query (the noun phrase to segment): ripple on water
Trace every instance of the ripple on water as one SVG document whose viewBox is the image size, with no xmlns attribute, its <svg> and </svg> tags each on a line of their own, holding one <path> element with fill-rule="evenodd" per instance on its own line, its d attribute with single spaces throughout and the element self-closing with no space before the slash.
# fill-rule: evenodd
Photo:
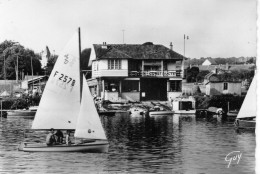
<svg viewBox="0 0 260 174">
<path fill-rule="evenodd" d="M 171 173 L 242 173 L 254 173 L 255 134 L 251 132 L 246 132 L 238 133 L 234 131 L 233 124 L 227 123 L 210 122 L 203 120 L 197 120 L 193 118 L 182 118 L 176 119 L 171 116 L 151 117 L 131 117 L 124 115 L 118 115 L 113 117 L 103 117 L 102 120 L 110 144 L 108 153 L 103 154 L 87 153 L 29 153 L 17 151 L 17 147 L 20 142 L 24 140 L 24 129 L 29 129 L 33 121 L 29 119 L 3 119 L 0 123 L 0 172 L 5 173 L 59 173 L 63 174 L 72 173 Z M 227 154 L 235 150 L 239 150 L 244 154 L 238 166 L 234 164 L 227 170 L 227 163 L 224 159 Z M 44 140 L 47 132 L 40 132 L 26 137 L 27 141 Z"/>
</svg>

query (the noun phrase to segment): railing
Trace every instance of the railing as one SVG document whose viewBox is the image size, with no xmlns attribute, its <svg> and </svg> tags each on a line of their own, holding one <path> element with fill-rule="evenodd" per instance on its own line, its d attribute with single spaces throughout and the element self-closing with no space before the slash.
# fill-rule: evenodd
<svg viewBox="0 0 260 174">
<path fill-rule="evenodd" d="M 146 76 L 157 77 L 181 77 L 181 70 L 173 70 L 171 71 L 129 71 L 129 76 L 132 77 L 142 77 Z"/>
</svg>

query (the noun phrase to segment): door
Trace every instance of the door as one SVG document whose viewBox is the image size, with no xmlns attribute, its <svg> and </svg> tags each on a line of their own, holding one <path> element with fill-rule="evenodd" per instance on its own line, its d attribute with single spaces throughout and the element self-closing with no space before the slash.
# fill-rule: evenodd
<svg viewBox="0 0 260 174">
<path fill-rule="evenodd" d="M 139 80 L 141 81 L 140 88 L 141 88 L 140 93 L 140 99 L 141 101 L 154 100 L 167 101 L 167 79 L 165 78 L 161 79 L 157 78 L 143 78 Z"/>
</svg>

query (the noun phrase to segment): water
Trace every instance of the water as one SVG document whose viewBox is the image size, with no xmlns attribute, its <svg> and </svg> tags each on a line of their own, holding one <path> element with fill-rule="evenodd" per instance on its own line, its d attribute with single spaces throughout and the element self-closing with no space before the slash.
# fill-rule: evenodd
<svg viewBox="0 0 260 174">
<path fill-rule="evenodd" d="M 169 116 L 145 117 L 146 116 L 133 117 L 125 115 L 118 115 L 112 117 L 102 116 L 102 121 L 110 143 L 109 152 L 105 154 L 85 153 L 30 153 L 17 151 L 17 146 L 24 138 L 23 129 L 31 128 L 32 119 L 16 118 L 9 118 L 3 119 L 0 123 L 0 173 L 59 173 L 63 174 L 72 173 L 98 173 L 102 174 L 111 173 L 177 173 L 254 173 L 255 161 L 255 132 L 236 132 L 232 122 L 224 122 L 200 120 L 191 117 Z M 238 164 L 234 160 L 228 168 L 228 161 L 225 161 L 225 157 L 232 151 L 239 151 L 243 154 Z"/>
</svg>

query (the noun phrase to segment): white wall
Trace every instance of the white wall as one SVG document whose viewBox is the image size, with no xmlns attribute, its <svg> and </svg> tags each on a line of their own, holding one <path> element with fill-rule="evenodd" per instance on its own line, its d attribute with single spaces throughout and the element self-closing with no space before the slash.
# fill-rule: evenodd
<svg viewBox="0 0 260 174">
<path fill-rule="evenodd" d="M 92 78 L 99 77 L 113 76 L 120 77 L 127 77 L 128 75 L 128 60 L 126 59 L 122 59 L 121 62 L 121 67 L 120 71 L 119 69 L 112 70 L 108 70 L 108 60 L 106 59 L 101 59 L 103 60 L 93 61 L 92 66 Z"/>
<path fill-rule="evenodd" d="M 206 95 L 212 95 L 229 94 L 234 94 L 241 95 L 241 83 L 226 82 L 228 83 L 228 87 L 227 90 L 224 90 L 224 82 L 219 82 L 221 83 L 208 83 L 206 86 Z"/>
</svg>

